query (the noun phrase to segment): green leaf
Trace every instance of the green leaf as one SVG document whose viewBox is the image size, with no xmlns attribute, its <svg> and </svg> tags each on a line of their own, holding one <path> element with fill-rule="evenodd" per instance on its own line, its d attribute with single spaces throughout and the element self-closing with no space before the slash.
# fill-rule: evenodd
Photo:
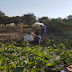
<svg viewBox="0 0 72 72">
<path fill-rule="evenodd" d="M 51 42 L 50 38 L 49 41 L 50 42 Z"/>
<path fill-rule="evenodd" d="M 70 59 L 66 59 L 65 61 L 68 65 L 69 63 L 70 65 L 71 61 Z"/>
<path fill-rule="evenodd" d="M 6 45 L 2 44 L 2 48 L 3 47 Z"/>
<path fill-rule="evenodd" d="M 71 56 L 72 58 L 72 54 L 68 54 L 70 58 Z"/>
<path fill-rule="evenodd" d="M 54 64 L 55 62 L 57 66 L 58 65 L 60 64 L 60 60 L 53 60 Z"/>
<path fill-rule="evenodd" d="M 60 70 L 63 69 L 63 66 L 59 67 L 56 69 Z"/>
<path fill-rule="evenodd" d="M 56 49 L 54 50 L 57 52 L 60 50 Z"/>
<path fill-rule="evenodd" d="M 65 45 L 61 43 L 60 46 L 64 46 Z"/>
<path fill-rule="evenodd" d="M 42 69 L 40 69 L 41 72 L 46 72 Z"/>
<path fill-rule="evenodd" d="M 50 60 L 51 58 L 51 57 L 46 55 L 45 54 L 45 58 L 43 59 Z"/>
<path fill-rule="evenodd" d="M 38 57 L 35 59 L 40 60 L 41 60 L 41 57 Z"/>
<path fill-rule="evenodd" d="M 23 72 L 28 72 L 28 70 L 24 69 Z"/>
<path fill-rule="evenodd" d="M 45 53 L 44 52 L 37 54 L 41 57 L 44 57 L 45 55 Z"/>
<path fill-rule="evenodd" d="M 47 63 L 49 61 L 47 60 L 41 60 L 45 63 Z"/>
<path fill-rule="evenodd" d="M 47 66 L 49 66 L 53 67 L 57 64 L 53 62 L 52 63 L 48 63 Z"/>
<path fill-rule="evenodd" d="M 32 69 L 31 72 L 37 72 L 37 71 L 36 67 L 35 69 Z"/>
<path fill-rule="evenodd" d="M 66 46 L 63 46 L 64 49 Z"/>
<path fill-rule="evenodd" d="M 29 48 L 28 51 L 29 49 L 29 51 L 33 49 Z"/>
<path fill-rule="evenodd" d="M 64 52 L 61 52 L 61 55 L 64 55 Z"/>
<path fill-rule="evenodd" d="M 39 45 L 35 45 L 36 49 L 37 48 L 41 47 Z"/>
<path fill-rule="evenodd" d="M 14 68 L 16 68 L 16 64 L 14 62 Z"/>
</svg>

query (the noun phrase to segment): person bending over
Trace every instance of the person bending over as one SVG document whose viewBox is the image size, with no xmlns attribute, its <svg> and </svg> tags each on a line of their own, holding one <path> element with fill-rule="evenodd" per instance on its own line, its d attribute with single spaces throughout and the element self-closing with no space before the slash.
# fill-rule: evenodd
<svg viewBox="0 0 72 72">
<path fill-rule="evenodd" d="M 40 43 L 40 38 L 39 33 L 34 34 L 34 33 L 31 34 L 31 38 L 34 40 L 30 42 L 30 44 L 39 45 Z"/>
</svg>

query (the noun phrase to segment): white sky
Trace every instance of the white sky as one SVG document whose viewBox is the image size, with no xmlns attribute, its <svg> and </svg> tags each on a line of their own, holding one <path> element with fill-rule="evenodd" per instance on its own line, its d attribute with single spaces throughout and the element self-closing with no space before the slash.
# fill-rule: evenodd
<svg viewBox="0 0 72 72">
<path fill-rule="evenodd" d="M 0 10 L 4 12 L 6 15 L 11 16 L 21 16 L 28 13 L 34 13 L 36 17 L 41 17 L 46 16 L 50 18 L 58 18 L 59 17 L 64 18 L 68 16 L 68 15 L 72 15 L 72 0 L 0 0 Z"/>
</svg>

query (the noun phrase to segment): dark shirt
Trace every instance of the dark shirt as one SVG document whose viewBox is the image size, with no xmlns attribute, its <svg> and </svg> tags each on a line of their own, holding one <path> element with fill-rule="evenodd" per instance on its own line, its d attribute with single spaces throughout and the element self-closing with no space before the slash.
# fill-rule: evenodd
<svg viewBox="0 0 72 72">
<path fill-rule="evenodd" d="M 34 40 L 34 44 L 38 45 L 39 43 L 40 37 L 37 35 L 35 35 Z"/>
<path fill-rule="evenodd" d="M 41 36 L 46 35 L 46 28 L 43 26 L 41 26 L 42 30 L 41 31 Z"/>
</svg>

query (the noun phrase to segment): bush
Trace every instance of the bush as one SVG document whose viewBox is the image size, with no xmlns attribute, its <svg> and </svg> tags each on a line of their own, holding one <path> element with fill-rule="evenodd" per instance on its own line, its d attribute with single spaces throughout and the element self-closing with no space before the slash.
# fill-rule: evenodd
<svg viewBox="0 0 72 72">
<path fill-rule="evenodd" d="M 42 46 L 36 45 L 35 46 L 28 44 L 30 43 L 24 42 L 19 42 L 19 41 L 16 43 L 8 44 L 10 43 L 2 44 L 1 43 L 0 54 L 0 64 L 1 72 L 7 71 L 8 72 L 16 71 L 16 69 L 22 67 L 22 70 L 24 66 L 24 70 L 20 72 L 55 72 L 53 71 L 58 72 L 58 70 L 60 70 L 64 68 L 64 67 L 72 64 L 72 49 L 69 50 L 66 45 L 67 44 L 61 44 L 63 43 L 59 44 L 57 44 L 53 41 L 51 40 L 50 39 L 45 47 L 40 47 Z"/>
</svg>

